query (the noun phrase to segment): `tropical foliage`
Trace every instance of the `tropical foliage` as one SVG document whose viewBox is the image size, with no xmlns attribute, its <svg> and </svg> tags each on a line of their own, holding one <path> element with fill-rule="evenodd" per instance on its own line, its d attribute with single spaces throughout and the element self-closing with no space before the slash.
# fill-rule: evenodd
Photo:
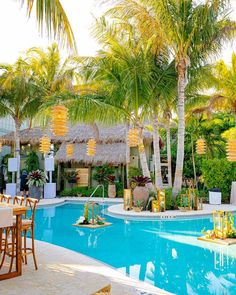
<svg viewBox="0 0 236 295">
<path fill-rule="evenodd" d="M 20 164 L 20 128 L 25 119 L 44 126 L 48 124 L 51 107 L 59 103 L 68 106 L 71 123 L 81 121 L 89 123 L 93 126 L 95 138 L 99 140 L 98 123 L 111 124 L 121 123 L 126 125 L 127 136 L 130 128 L 137 128 L 139 136 L 138 152 L 141 170 L 129 169 L 130 151 L 127 140 L 126 151 L 127 173 L 128 178 L 140 175 L 147 179 L 151 179 L 150 166 L 143 135 L 146 130 L 152 133 L 153 141 L 154 183 L 149 182 L 145 183 L 151 189 L 163 187 L 163 171 L 161 163 L 166 160 L 168 184 L 174 196 L 181 191 L 183 178 L 193 178 L 196 184 L 202 172 L 203 159 L 212 160 L 216 158 L 225 160 L 225 145 L 228 138 L 235 136 L 236 94 L 236 54 L 232 55 L 231 66 L 220 61 L 210 64 L 220 51 L 225 43 L 235 37 L 236 25 L 230 18 L 228 11 L 228 1 L 222 0 L 203 1 L 183 0 L 117 0 L 112 2 L 112 6 L 94 25 L 93 34 L 102 47 L 95 57 L 72 56 L 62 60 L 58 46 L 54 44 L 45 51 L 39 48 L 32 48 L 13 65 L 1 65 L 0 84 L 0 117 L 10 115 L 15 123 L 15 154 Z M 74 48 L 73 33 L 60 1 L 32 1 L 26 2 L 29 15 L 35 4 L 39 23 L 42 30 L 45 23 L 50 36 L 53 31 Z M 108 166 L 96 167 L 94 179 L 101 183 L 107 182 L 108 176 L 114 173 L 114 169 Z M 206 153 L 202 156 L 196 155 L 195 144 L 201 136 L 206 142 Z M 19 183 L 19 170 L 17 176 Z"/>
</svg>

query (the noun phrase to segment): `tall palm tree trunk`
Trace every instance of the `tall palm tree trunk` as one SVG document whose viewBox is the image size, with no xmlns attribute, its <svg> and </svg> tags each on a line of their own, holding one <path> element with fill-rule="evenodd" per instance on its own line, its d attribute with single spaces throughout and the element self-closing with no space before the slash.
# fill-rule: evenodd
<svg viewBox="0 0 236 295">
<path fill-rule="evenodd" d="M 126 126 L 126 184 L 128 189 L 130 187 L 129 182 L 129 173 L 130 157 L 130 149 L 128 141 L 129 125 L 129 123 L 127 123 Z"/>
<path fill-rule="evenodd" d="M 147 161 L 146 152 L 145 154 L 145 149 L 139 148 L 139 152 L 140 162 L 142 170 L 143 176 L 151 178 L 151 176 Z M 143 146 L 143 139 L 142 130 L 140 130 L 140 145 Z M 154 187 L 152 183 L 148 183 L 147 186 L 150 190 L 154 190 Z"/>
<path fill-rule="evenodd" d="M 184 160 L 184 150 L 185 128 L 185 90 L 186 86 L 187 66 L 187 59 L 183 58 L 182 57 L 177 64 L 178 80 L 178 106 L 177 110 L 178 116 L 178 130 L 177 137 L 178 135 L 177 148 L 177 152 L 176 165 L 175 176 L 173 192 L 173 196 L 176 196 L 177 194 L 181 189 L 182 185 L 183 166 Z"/>
<path fill-rule="evenodd" d="M 160 146 L 159 129 L 159 124 L 157 115 L 155 113 L 153 123 L 154 132 L 153 133 L 153 138 L 154 156 L 155 175 L 155 184 L 158 189 L 162 189 L 163 187 L 162 177 L 161 170 L 160 150 Z"/>
<path fill-rule="evenodd" d="M 193 170 L 194 176 L 194 183 L 196 186 L 197 182 L 196 169 L 195 161 L 194 150 L 194 146 L 192 134 L 191 135 L 191 143 L 192 157 Z"/>
<path fill-rule="evenodd" d="M 15 118 L 15 151 L 15 156 L 17 159 L 17 174 L 16 187 L 16 191 L 18 195 L 20 192 L 20 131 L 21 123 L 19 119 L 17 118 Z"/>
<path fill-rule="evenodd" d="M 172 166 L 171 151 L 171 144 L 170 127 L 170 117 L 168 116 L 167 115 L 166 131 L 167 153 L 168 170 L 168 186 L 171 187 L 172 187 L 172 169 L 171 164 Z"/>
</svg>

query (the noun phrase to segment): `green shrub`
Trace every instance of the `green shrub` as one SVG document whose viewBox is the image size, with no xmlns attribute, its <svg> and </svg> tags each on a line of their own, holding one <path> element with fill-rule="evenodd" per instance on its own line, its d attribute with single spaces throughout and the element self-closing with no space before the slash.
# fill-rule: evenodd
<svg viewBox="0 0 236 295">
<path fill-rule="evenodd" d="M 97 181 L 99 184 L 103 184 L 107 183 L 107 177 L 110 175 L 114 174 L 115 170 L 113 166 L 109 165 L 106 164 L 106 165 L 96 167 L 95 170 L 93 177 L 93 179 Z"/>
<path fill-rule="evenodd" d="M 116 193 L 117 191 L 116 196 L 122 198 L 123 196 L 124 186 L 123 182 L 117 182 L 116 184 L 115 182 L 116 188 Z"/>
<path fill-rule="evenodd" d="M 26 170 L 29 172 L 35 171 L 40 169 L 39 165 L 40 167 L 39 163 L 39 159 L 37 153 L 34 151 L 33 151 L 29 153 L 26 158 L 25 162 Z"/>
<path fill-rule="evenodd" d="M 129 169 L 129 179 L 131 179 L 133 177 L 143 175 L 142 172 L 143 171 L 139 168 L 130 166 Z"/>
<path fill-rule="evenodd" d="M 213 159 L 209 160 L 204 160 L 203 163 L 202 168 L 202 172 L 203 180 L 208 190 L 209 189 L 213 188 L 217 188 L 221 189 L 222 193 L 223 201 L 228 201 L 229 199 L 232 181 L 236 179 L 236 164 L 228 162 L 226 159 Z"/>
<path fill-rule="evenodd" d="M 66 189 L 59 193 L 60 197 L 66 197 L 75 196 L 75 197 L 79 196 L 88 197 L 94 192 L 95 188 L 96 187 L 91 188 L 85 187 L 75 187 L 71 189 Z M 123 197 L 123 192 L 124 186 L 122 182 L 117 182 L 119 183 L 115 183 L 117 192 L 117 197 Z M 101 197 L 103 196 L 103 192 L 102 187 L 99 187 L 96 191 L 94 195 L 94 197 Z M 106 184 L 104 187 L 105 191 L 104 192 L 105 197 L 108 197 L 108 187 Z"/>
</svg>

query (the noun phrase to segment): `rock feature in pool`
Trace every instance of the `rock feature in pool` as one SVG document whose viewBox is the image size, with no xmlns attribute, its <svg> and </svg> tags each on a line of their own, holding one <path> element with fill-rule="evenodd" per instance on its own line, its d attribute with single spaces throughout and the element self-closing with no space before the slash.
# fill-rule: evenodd
<svg viewBox="0 0 236 295">
<path fill-rule="evenodd" d="M 105 227 L 112 225 L 112 223 L 106 222 L 104 217 L 101 217 L 100 214 L 100 206 L 98 203 L 89 201 L 90 202 L 85 203 L 84 208 L 84 215 L 79 218 L 75 224 L 72 225 L 74 226 L 87 228 L 91 228 L 95 229 Z"/>
</svg>

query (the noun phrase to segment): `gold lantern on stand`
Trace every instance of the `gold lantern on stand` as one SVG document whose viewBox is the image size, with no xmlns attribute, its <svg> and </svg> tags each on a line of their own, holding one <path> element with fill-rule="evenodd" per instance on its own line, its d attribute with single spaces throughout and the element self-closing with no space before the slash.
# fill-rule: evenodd
<svg viewBox="0 0 236 295">
<path fill-rule="evenodd" d="M 129 130 L 128 135 L 128 141 L 129 147 L 137 147 L 139 144 L 139 130 L 135 128 L 133 128 Z"/>
<path fill-rule="evenodd" d="M 40 140 L 39 151 L 44 154 L 48 154 L 50 150 L 51 142 L 49 137 L 45 135 L 46 136 L 43 136 Z"/>
<path fill-rule="evenodd" d="M 61 105 L 57 105 L 52 108 L 52 131 L 54 135 L 59 136 L 64 136 L 67 134 L 68 130 L 68 110 L 65 106 Z"/>
<path fill-rule="evenodd" d="M 92 138 L 90 139 L 89 140 L 87 144 L 87 155 L 93 157 L 91 156 L 95 156 L 96 152 L 96 140 Z"/>
<path fill-rule="evenodd" d="M 198 155 L 202 155 L 206 153 L 206 143 L 204 139 L 201 138 L 197 140 L 196 145 L 196 152 Z"/>
<path fill-rule="evenodd" d="M 132 197 L 132 193 L 131 189 L 124 189 L 124 210 L 127 211 L 131 210 L 133 206 L 132 205 L 133 202 Z"/>
<path fill-rule="evenodd" d="M 229 229 L 228 226 L 229 226 L 228 219 L 228 212 L 226 212 L 222 210 L 218 210 L 213 212 L 214 231 L 215 237 L 218 238 L 223 239 L 227 238 Z"/>
<path fill-rule="evenodd" d="M 74 148 L 73 144 L 69 143 L 67 144 L 66 145 L 66 151 L 67 157 L 72 157 L 74 153 Z"/>
<path fill-rule="evenodd" d="M 159 212 L 164 212 L 166 208 L 166 195 L 165 190 L 159 190 L 158 193 L 158 202 Z"/>
<path fill-rule="evenodd" d="M 227 157 L 228 161 L 232 162 L 236 162 L 236 139 L 229 139 L 227 142 L 226 151 L 227 149 Z"/>
</svg>

